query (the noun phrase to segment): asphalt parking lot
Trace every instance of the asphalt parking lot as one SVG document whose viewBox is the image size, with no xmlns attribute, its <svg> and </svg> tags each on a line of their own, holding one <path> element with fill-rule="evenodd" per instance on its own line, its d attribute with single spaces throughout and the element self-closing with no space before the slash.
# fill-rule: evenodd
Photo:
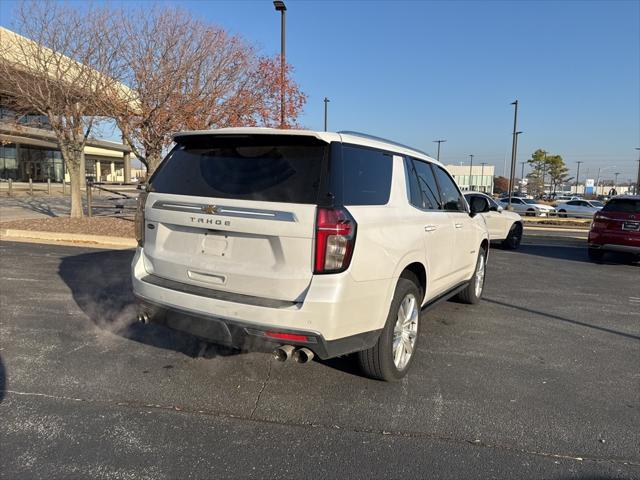
<svg viewBox="0 0 640 480">
<path fill-rule="evenodd" d="M 492 249 L 484 301 L 476 307 L 447 302 L 424 315 L 420 351 L 410 375 L 398 384 L 387 384 L 362 378 L 346 358 L 303 365 L 276 362 L 265 352 L 235 354 L 213 347 L 205 349 L 192 337 L 134 323 L 128 272 L 132 252 L 21 243 L 0 242 L 0 416 L 1 478 L 106 478 L 123 479 L 284 477 L 289 478 L 385 478 L 625 479 L 640 478 L 640 303 L 640 265 L 605 261 L 602 265 L 588 262 L 583 244 L 574 239 L 534 239 L 515 252 Z"/>
</svg>

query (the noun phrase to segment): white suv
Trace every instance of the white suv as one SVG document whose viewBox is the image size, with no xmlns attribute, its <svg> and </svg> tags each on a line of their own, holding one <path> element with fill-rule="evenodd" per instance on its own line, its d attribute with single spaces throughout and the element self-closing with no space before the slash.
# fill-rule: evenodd
<svg viewBox="0 0 640 480">
<path fill-rule="evenodd" d="M 180 133 L 174 136 L 175 146 L 149 181 L 147 189 L 140 197 L 137 218 L 138 248 L 132 264 L 133 290 L 139 301 L 139 321 L 159 323 L 222 344 L 243 348 L 253 347 L 257 340 L 275 347 L 274 353 L 281 361 L 291 357 L 302 363 L 316 356 L 325 359 L 356 352 L 363 371 L 374 379 L 395 380 L 404 376 L 412 362 L 419 338 L 420 311 L 456 294 L 464 303 L 477 303 L 482 293 L 489 245 L 486 224 L 466 202 L 452 178 L 440 164 L 422 152 L 386 140 L 352 132 L 336 133 L 256 128 L 237 128 Z"/>
</svg>

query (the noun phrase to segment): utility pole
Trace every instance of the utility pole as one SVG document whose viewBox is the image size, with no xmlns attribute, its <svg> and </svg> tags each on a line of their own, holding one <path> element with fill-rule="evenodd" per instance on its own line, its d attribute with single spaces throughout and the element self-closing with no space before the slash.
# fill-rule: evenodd
<svg viewBox="0 0 640 480">
<path fill-rule="evenodd" d="M 545 189 L 546 169 L 547 152 L 545 149 L 544 154 L 544 159 L 542 169 L 542 197 L 544 198 L 546 192 Z"/>
<path fill-rule="evenodd" d="M 441 140 L 436 140 L 432 142 L 439 144 L 438 145 L 437 150 L 437 156 L 436 160 L 439 161 L 440 155 L 440 149 L 441 143 L 445 142 L 447 141 L 443 139 Z"/>
<path fill-rule="evenodd" d="M 470 167 L 469 186 L 469 190 L 473 190 L 472 179 L 473 158 L 475 156 L 472 154 L 469 155 L 470 159 Z"/>
<path fill-rule="evenodd" d="M 324 131 L 326 132 L 328 128 L 328 103 L 331 101 L 326 97 L 324 97 Z"/>
<path fill-rule="evenodd" d="M 518 100 L 516 100 L 510 104 L 514 106 L 514 118 L 512 142 L 512 153 L 510 173 L 509 181 L 508 204 L 507 209 L 512 211 L 511 200 L 512 195 L 515 173 L 516 152 L 517 146 L 516 148 L 517 136 L 516 134 L 517 128 Z"/>
<path fill-rule="evenodd" d="M 615 176 L 613 188 L 616 189 L 617 184 L 618 180 L 618 175 L 619 177 L 620 172 L 616 172 L 615 174 L 614 172 L 614 176 Z"/>
<path fill-rule="evenodd" d="M 576 192 L 574 193 L 578 194 L 579 183 L 580 167 L 581 164 L 585 162 L 582 161 L 576 161 L 577 165 L 576 184 Z"/>
<path fill-rule="evenodd" d="M 285 72 L 286 63 L 285 56 L 285 17 L 287 8 L 282 0 L 275 0 L 273 3 L 275 9 L 281 13 L 281 70 L 280 74 L 281 92 L 281 108 L 280 129 L 285 127 Z"/>
<path fill-rule="evenodd" d="M 640 147 L 636 147 L 635 150 L 639 151 L 638 165 L 638 169 L 636 183 L 635 190 L 635 194 L 638 195 L 640 194 Z"/>
<path fill-rule="evenodd" d="M 487 163 L 488 162 L 482 162 L 481 165 L 481 185 L 484 189 L 484 168 Z"/>
</svg>

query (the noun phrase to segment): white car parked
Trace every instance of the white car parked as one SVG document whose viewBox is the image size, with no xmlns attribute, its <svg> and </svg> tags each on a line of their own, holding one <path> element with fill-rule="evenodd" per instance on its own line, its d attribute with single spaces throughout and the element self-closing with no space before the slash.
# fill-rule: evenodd
<svg viewBox="0 0 640 480">
<path fill-rule="evenodd" d="M 482 294 L 490 239 L 484 219 L 468 206 L 452 177 L 441 164 L 420 151 L 386 140 L 352 132 L 336 133 L 258 128 L 233 128 L 209 131 L 185 132 L 174 136 L 175 145 L 150 179 L 147 191 L 140 194 L 137 216 L 138 247 L 132 265 L 132 286 L 139 303 L 139 321 L 158 323 L 227 345 L 248 349 L 259 341 L 275 347 L 274 354 L 280 360 L 292 358 L 303 364 L 315 355 L 324 359 L 356 352 L 362 370 L 372 378 L 395 381 L 406 374 L 418 350 L 421 310 L 456 294 L 465 303 L 478 303 Z"/>
<path fill-rule="evenodd" d="M 515 197 L 511 197 L 511 205 L 514 211 L 527 216 L 548 216 L 556 213 L 555 208 L 545 204 L 542 204 L 533 199 Z M 501 205 L 505 208 L 508 206 L 509 198 L 500 198 Z"/>
<path fill-rule="evenodd" d="M 556 209 L 559 217 L 575 216 L 579 217 L 588 218 L 592 217 L 595 213 L 599 211 L 604 207 L 604 203 L 596 200 L 572 200 L 558 205 L 557 204 Z"/>
<path fill-rule="evenodd" d="M 470 206 L 474 202 L 481 202 L 474 207 L 480 211 L 482 216 L 485 220 L 489 231 L 489 237 L 491 241 L 501 241 L 504 248 L 511 249 L 515 249 L 519 248 L 523 234 L 523 223 L 520 215 L 512 211 L 507 211 L 492 198 L 484 193 L 480 192 L 465 192 L 464 195 Z"/>
</svg>

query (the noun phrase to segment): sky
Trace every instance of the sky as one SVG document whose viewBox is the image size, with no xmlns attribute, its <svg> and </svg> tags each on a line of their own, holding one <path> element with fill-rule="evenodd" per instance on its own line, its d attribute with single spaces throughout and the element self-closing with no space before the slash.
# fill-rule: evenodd
<svg viewBox="0 0 640 480">
<path fill-rule="evenodd" d="M 435 139 L 446 139 L 441 151 L 441 162 L 468 165 L 470 153 L 474 155 L 474 164 L 493 163 L 499 176 L 511 155 L 514 99 L 519 99 L 518 130 L 522 131 L 518 144 L 518 163 L 527 160 L 538 147 L 562 156 L 574 177 L 577 160 L 582 162 L 580 178 L 595 178 L 599 167 L 603 178 L 612 178 L 617 171 L 621 182 L 636 177 L 640 143 L 640 0 L 612 1 L 401 1 L 316 1 L 286 0 L 286 58 L 294 67 L 294 77 L 309 98 L 300 122 L 306 129 L 323 129 L 323 98 L 329 97 L 329 131 L 357 130 L 407 144 L 435 155 Z M 204 20 L 238 34 L 267 56 L 280 52 L 280 19 L 270 0 L 241 1 L 191 0 L 154 3 L 177 4 Z M 0 5 L 0 24 L 10 28 L 15 0 L 1 0 Z M 95 4 L 105 3 L 128 8 L 152 6 L 151 2 L 131 0 L 106 2 L 95 0 Z"/>
</svg>

